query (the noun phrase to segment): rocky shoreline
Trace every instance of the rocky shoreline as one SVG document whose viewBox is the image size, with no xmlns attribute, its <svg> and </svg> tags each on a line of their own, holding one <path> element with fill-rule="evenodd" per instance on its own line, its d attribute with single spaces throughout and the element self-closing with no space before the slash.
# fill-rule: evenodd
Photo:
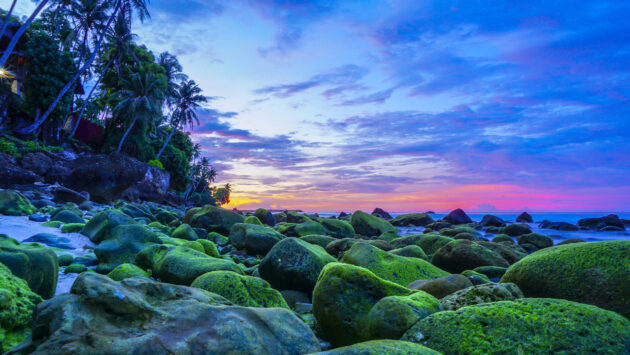
<svg viewBox="0 0 630 355">
<path fill-rule="evenodd" d="M 585 242 L 574 238 L 555 244 L 550 236 L 532 231 L 533 218 L 525 213 L 511 223 L 489 214 L 477 223 L 459 208 L 438 221 L 424 212 L 393 217 L 381 209 L 327 217 L 290 211 L 275 213 L 262 209 L 246 213 L 211 206 L 187 208 L 161 196 L 160 202 L 139 202 L 138 195 L 124 193 L 94 202 L 96 187 L 78 192 L 58 184 L 46 186 L 46 173 L 42 180 L 0 191 L 0 286 L 3 296 L 0 342 L 7 354 L 56 353 L 90 354 L 111 353 L 201 354 L 212 353 L 274 354 L 353 354 L 594 353 L 630 353 L 630 241 Z M 587 219 L 574 224 L 543 221 L 539 226 L 553 230 L 619 231 L 628 228 L 630 222 L 613 215 Z M 115 177 L 108 191 L 142 191 L 135 180 L 123 187 L 114 189 Z"/>
</svg>

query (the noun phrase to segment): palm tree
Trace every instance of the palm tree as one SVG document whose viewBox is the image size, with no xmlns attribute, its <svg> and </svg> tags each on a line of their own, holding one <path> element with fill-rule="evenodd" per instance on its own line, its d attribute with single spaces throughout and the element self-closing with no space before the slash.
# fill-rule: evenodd
<svg viewBox="0 0 630 355">
<path fill-rule="evenodd" d="M 91 32 L 99 33 L 103 30 L 103 26 L 108 18 L 107 12 L 111 4 L 107 1 L 91 0 L 72 0 L 68 13 L 68 17 L 76 23 L 75 31 L 79 34 L 82 33 L 82 41 L 78 45 L 79 52 L 78 59 L 79 66 L 83 59 L 85 51 L 89 49 L 88 37 Z"/>
<path fill-rule="evenodd" d="M 37 16 L 43 9 L 47 4 L 49 0 L 42 0 L 27 20 L 27 21 L 23 23 L 13 37 L 7 48 L 5 50 L 3 54 L 0 58 L 0 68 L 3 67 L 13 51 L 19 40 L 22 35 L 30 25 Z"/>
<path fill-rule="evenodd" d="M 168 83 L 167 93 L 165 103 L 168 105 L 172 105 L 177 94 L 176 90 L 177 91 L 179 87 L 179 83 L 187 80 L 189 78 L 182 71 L 183 69 L 176 56 L 172 55 L 168 52 L 164 52 L 160 54 L 157 62 L 165 71 Z"/>
<path fill-rule="evenodd" d="M 148 0 L 117 0 L 109 19 L 103 30 L 99 36 L 91 55 L 71 80 L 64 87 L 50 106 L 42 116 L 36 119 L 34 123 L 20 130 L 20 134 L 29 134 L 33 132 L 47 119 L 61 99 L 67 92 L 81 75 L 90 67 L 101 47 L 105 38 L 105 34 L 117 15 L 118 11 L 120 11 L 126 16 L 131 16 L 134 9 L 138 12 L 139 19 L 143 20 L 150 16 L 146 7 Z M 130 24 L 130 20 L 126 19 Z"/>
<path fill-rule="evenodd" d="M 156 117 L 161 115 L 161 101 L 164 95 L 163 88 L 163 79 L 150 72 L 133 74 L 129 80 L 123 79 L 123 89 L 116 93 L 120 101 L 114 109 L 114 114 L 120 117 L 124 115 L 127 119 L 132 118 L 132 119 L 117 148 L 117 152 L 120 152 L 127 137 L 139 120 L 145 126 Z"/>
<path fill-rule="evenodd" d="M 159 160 L 159 158 L 167 146 L 175 132 L 180 126 L 190 125 L 192 127 L 196 121 L 197 125 L 199 122 L 196 110 L 200 107 L 200 104 L 208 101 L 207 97 L 201 95 L 202 90 L 193 80 L 189 80 L 181 85 L 178 90 L 173 91 L 174 99 L 174 103 L 173 104 L 175 108 L 171 116 L 171 131 L 163 146 L 157 155 L 156 160 Z"/>
<path fill-rule="evenodd" d="M 121 72 L 122 62 L 125 55 L 130 52 L 133 53 L 131 46 L 136 35 L 131 32 L 126 23 L 122 15 L 119 15 L 117 20 L 112 29 L 108 30 L 108 43 L 110 44 L 111 48 L 108 54 L 109 56 L 109 60 L 103 68 L 98 78 L 85 101 L 78 116 L 70 136 L 70 138 L 74 136 L 78 127 L 89 102 L 95 91 L 98 86 L 111 65 L 115 62 L 119 76 L 122 76 Z"/>
<path fill-rule="evenodd" d="M 10 22 L 11 16 L 15 7 L 17 0 L 13 0 L 12 4 L 8 12 L 2 27 L 0 30 L 0 38 L 2 38 L 7 27 L 9 22 Z"/>
</svg>

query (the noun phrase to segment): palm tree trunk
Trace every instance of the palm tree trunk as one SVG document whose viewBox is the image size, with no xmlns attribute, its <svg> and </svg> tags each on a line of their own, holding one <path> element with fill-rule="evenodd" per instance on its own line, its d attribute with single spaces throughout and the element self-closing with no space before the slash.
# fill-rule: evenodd
<svg viewBox="0 0 630 355">
<path fill-rule="evenodd" d="M 163 146 L 159 152 L 156 157 L 156 160 L 160 160 L 159 159 L 161 155 L 164 151 L 171 139 L 175 132 L 177 128 L 177 125 L 173 125 L 172 128 L 171 132 L 168 137 Z"/>
<path fill-rule="evenodd" d="M 124 142 L 134 126 L 137 120 L 137 116 L 135 116 L 130 126 L 126 131 L 121 140 L 117 148 L 116 152 L 120 152 L 122 148 Z"/>
<path fill-rule="evenodd" d="M 41 12 L 48 2 L 50 0 L 42 0 L 42 1 L 27 20 L 19 29 L 13 37 L 0 60 L 0 67 L 4 66 L 10 55 L 17 44 L 19 40 L 22 35 L 37 16 Z"/>
<path fill-rule="evenodd" d="M 96 88 L 104 76 L 113 61 L 113 58 L 111 58 L 100 75 L 97 81 L 94 85 L 85 101 L 72 131 L 69 137 L 70 138 L 72 138 L 75 134 L 83 115 L 92 96 L 95 91 Z"/>
<path fill-rule="evenodd" d="M 31 125 L 23 129 L 18 133 L 25 134 L 29 134 L 36 130 L 48 117 L 62 98 L 81 75 L 90 67 L 102 45 L 107 31 L 114 19 L 117 12 L 118 12 L 120 6 L 120 2 L 114 10 L 107 24 L 103 30 L 91 56 L 70 81 L 65 86 L 44 114 Z"/>
<path fill-rule="evenodd" d="M 2 38 L 10 20 L 12 14 L 15 6 L 17 2 L 17 0 L 13 0 L 12 4 L 4 22 L 1 30 L 0 31 L 0 38 Z"/>
</svg>

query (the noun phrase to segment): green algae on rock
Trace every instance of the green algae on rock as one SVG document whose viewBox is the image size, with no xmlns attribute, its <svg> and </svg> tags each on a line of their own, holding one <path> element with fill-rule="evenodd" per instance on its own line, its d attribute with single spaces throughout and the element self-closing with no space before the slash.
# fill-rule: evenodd
<svg viewBox="0 0 630 355">
<path fill-rule="evenodd" d="M 194 241 L 198 239 L 200 239 L 199 238 L 197 234 L 191 226 L 185 223 L 184 223 L 180 225 L 172 232 L 171 237 L 174 238 L 182 239 L 190 241 Z"/>
<path fill-rule="evenodd" d="M 81 264 L 77 264 L 75 263 L 65 267 L 64 272 L 66 274 L 79 274 L 83 272 L 87 271 L 87 267 L 85 265 Z"/>
<path fill-rule="evenodd" d="M 438 299 L 425 292 L 419 291 L 407 296 L 389 296 L 381 299 L 372 307 L 367 316 L 365 325 L 367 329 L 364 338 L 367 339 L 400 339 L 408 329 L 421 319 L 426 317 L 433 313 L 441 311 L 441 307 Z"/>
<path fill-rule="evenodd" d="M 224 235 L 229 234 L 233 225 L 237 223 L 243 223 L 245 219 L 242 215 L 216 206 L 207 205 L 205 206 L 196 208 L 192 208 L 187 211 L 182 221 L 193 227 L 202 228 L 209 232 L 217 232 Z"/>
<path fill-rule="evenodd" d="M 401 248 L 408 245 L 416 245 L 423 249 L 423 250 L 428 256 L 432 256 L 436 251 L 453 240 L 455 240 L 449 237 L 431 233 L 429 234 L 413 234 L 398 238 L 391 241 L 392 246 L 396 248 Z"/>
<path fill-rule="evenodd" d="M 464 289 L 473 285 L 469 278 L 460 274 L 454 274 L 429 280 L 420 280 L 409 283 L 408 288 L 423 291 L 437 298 L 441 298 L 459 290 Z"/>
<path fill-rule="evenodd" d="M 294 230 L 295 234 L 299 237 L 309 235 L 325 235 L 329 233 L 324 227 L 324 226 L 317 222 L 312 220 L 295 225 Z"/>
<path fill-rule="evenodd" d="M 103 241 L 95 247 L 94 252 L 98 259 L 99 263 L 97 270 L 101 273 L 108 273 L 119 265 L 134 262 L 137 253 L 149 246 L 157 244 L 162 244 L 162 240 L 149 228 L 143 225 L 137 224 L 129 224 L 125 225 L 120 225 L 113 229 L 107 239 Z"/>
<path fill-rule="evenodd" d="M 373 340 L 365 342 L 321 352 L 309 354 L 312 355 L 440 355 L 440 353 L 436 351 L 415 343 L 405 341 L 384 339 L 385 340 Z"/>
<path fill-rule="evenodd" d="M 630 321 L 619 314 L 596 307 L 564 300 L 543 299 L 522 299 L 481 304 L 461 308 L 456 311 L 447 311 L 435 313 L 417 322 L 401 339 L 418 343 L 447 354 L 548 354 L 604 353 L 611 354 L 624 354 L 630 352 Z"/>
<path fill-rule="evenodd" d="M 352 265 L 340 263 L 331 263 L 326 265 L 320 274 L 313 293 L 313 313 L 321 329 L 321 336 L 335 346 L 343 346 L 353 344 L 365 340 L 366 326 L 369 312 L 378 301 L 387 296 L 406 296 L 415 292 L 397 284 L 380 278 L 367 269 Z"/>
<path fill-rule="evenodd" d="M 325 249 L 327 245 L 336 240 L 338 240 L 335 238 L 330 236 L 320 235 L 308 235 L 306 236 L 300 237 L 299 239 L 307 242 L 311 244 L 318 245 Z"/>
<path fill-rule="evenodd" d="M 257 277 L 241 275 L 230 271 L 214 271 L 202 275 L 195 279 L 190 286 L 198 288 L 220 295 L 236 305 L 247 307 L 259 307 L 268 308 L 272 307 L 289 308 L 281 294 L 270 286 L 266 281 Z"/>
<path fill-rule="evenodd" d="M 447 271 L 454 273 L 460 273 L 468 269 L 473 269 L 479 266 L 495 266 L 508 267 L 509 263 L 500 255 L 492 250 L 470 240 L 461 239 L 452 241 L 436 251 L 432 260 L 433 264 Z"/>
<path fill-rule="evenodd" d="M 249 224 L 260 225 L 262 226 L 263 224 L 258 217 L 254 216 L 249 216 L 247 217 L 246 217 L 243 223 Z"/>
<path fill-rule="evenodd" d="M 321 225 L 329 232 L 325 234 L 331 235 L 336 238 L 354 238 L 356 233 L 354 229 L 351 224 L 345 221 L 337 219 L 326 218 L 322 218 L 320 221 Z"/>
<path fill-rule="evenodd" d="M 607 241 L 601 242 L 577 243 L 551 247 L 536 252 L 524 258 L 510 267 L 500 282 L 512 282 L 519 286 L 526 297 L 543 297 L 560 298 L 593 305 L 616 312 L 630 318 L 630 241 Z"/>
<path fill-rule="evenodd" d="M 12 190 L 0 190 L 0 214 L 10 216 L 27 216 L 35 213 L 36 209 L 26 197 L 19 192 Z"/>
<path fill-rule="evenodd" d="M 128 224 L 135 224 L 134 219 L 118 210 L 114 209 L 108 209 L 98 213 L 87 222 L 81 233 L 89 238 L 93 242 L 98 244 L 109 237 L 113 229 L 121 225 Z"/>
<path fill-rule="evenodd" d="M 406 257 L 391 254 L 366 243 L 359 242 L 354 244 L 344 255 L 340 261 L 346 263 L 362 267 L 368 269 L 381 278 L 398 284 L 405 287 L 414 281 L 424 279 L 431 279 L 439 277 L 448 276 L 449 273 L 441 269 L 422 259 Z"/>
<path fill-rule="evenodd" d="M 230 243 L 235 247 L 239 249 L 243 249 L 252 254 L 258 254 L 265 255 L 276 243 L 285 238 L 285 236 L 272 228 L 265 226 L 256 225 L 241 223 L 237 223 L 232 226 L 229 236 Z"/>
<path fill-rule="evenodd" d="M 296 238 L 286 238 L 275 245 L 263 259 L 259 267 L 260 276 L 267 281 L 275 288 L 279 290 L 291 290 L 302 291 L 308 294 L 311 294 L 321 271 L 325 265 L 332 262 L 336 262 L 335 258 L 331 256 L 321 247 Z"/>
<path fill-rule="evenodd" d="M 407 257 L 411 257 L 423 259 L 428 261 L 429 259 L 425 252 L 419 246 L 415 245 L 409 245 L 407 246 L 389 251 L 390 254 Z"/>
<path fill-rule="evenodd" d="M 398 231 L 392 224 L 387 221 L 380 218 L 364 212 L 358 210 L 353 213 L 351 221 L 351 225 L 357 234 L 370 237 L 371 236 L 379 236 L 384 233 L 389 231 L 396 232 Z"/>
<path fill-rule="evenodd" d="M 83 223 L 70 223 L 62 225 L 61 230 L 62 233 L 77 233 L 79 232 L 84 228 L 85 224 Z"/>
<path fill-rule="evenodd" d="M 233 262 L 228 260 L 211 257 L 203 253 L 186 247 L 180 246 L 153 245 L 141 251 L 136 257 L 136 264 L 141 267 L 148 270 L 152 270 L 152 275 L 164 282 L 188 286 L 198 277 L 208 272 L 225 270 L 243 274 L 243 270 L 238 265 Z"/>
<path fill-rule="evenodd" d="M 9 268 L 14 275 L 23 279 L 27 282 L 31 290 L 45 299 L 48 299 L 54 296 L 57 285 L 59 268 L 57 255 L 52 249 L 42 246 L 36 243 L 32 244 L 22 244 L 4 235 L 0 235 L 0 262 Z"/>
<path fill-rule="evenodd" d="M 475 285 L 453 293 L 439 300 L 444 310 L 456 310 L 463 307 L 477 304 L 504 301 L 509 301 L 521 298 L 523 298 L 523 294 L 519 288 L 514 283 L 489 283 L 487 284 Z"/>
<path fill-rule="evenodd" d="M 43 301 L 42 297 L 31 291 L 27 284 L 24 280 L 13 275 L 9 269 L 4 264 L 0 263 L 0 350 L 3 352 L 12 348 L 26 338 L 30 332 L 30 327 L 32 320 L 32 315 L 37 305 Z"/>
<path fill-rule="evenodd" d="M 135 277 L 142 277 L 147 278 L 150 276 L 147 272 L 136 265 L 127 263 L 118 265 L 118 266 L 106 275 L 114 281 L 121 281 L 128 278 Z"/>
<path fill-rule="evenodd" d="M 411 214 L 406 214 L 400 215 L 391 220 L 390 223 L 395 226 L 409 227 L 410 226 L 425 226 L 435 222 L 433 218 L 429 215 L 425 213 L 413 213 Z"/>
</svg>

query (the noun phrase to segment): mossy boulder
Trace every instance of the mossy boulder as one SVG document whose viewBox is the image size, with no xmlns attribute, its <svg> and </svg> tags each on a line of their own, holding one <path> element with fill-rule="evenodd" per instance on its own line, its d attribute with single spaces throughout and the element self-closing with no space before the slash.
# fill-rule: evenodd
<svg viewBox="0 0 630 355">
<path fill-rule="evenodd" d="M 103 273 L 108 273 L 121 264 L 130 263 L 134 262 L 137 254 L 143 249 L 152 245 L 162 244 L 162 240 L 149 228 L 143 225 L 136 224 L 130 225 L 121 225 L 113 229 L 109 237 L 95 247 L 94 251 L 99 263 L 96 271 Z"/>
<path fill-rule="evenodd" d="M 199 237 L 193 228 L 189 225 L 185 223 L 180 225 L 172 232 L 171 237 L 176 238 L 192 241 L 199 239 Z"/>
<path fill-rule="evenodd" d="M 17 345 L 30 334 L 30 328 L 32 320 L 32 315 L 37 305 L 43 301 L 39 295 L 31 291 L 26 281 L 13 275 L 11 271 L 4 265 L 0 262 L 0 351 L 5 352 Z"/>
<path fill-rule="evenodd" d="M 205 254 L 205 250 L 202 244 L 201 244 L 196 241 L 187 241 L 182 244 L 180 244 L 181 246 L 189 248 L 200 252 Z"/>
<path fill-rule="evenodd" d="M 306 236 L 300 237 L 300 239 L 309 243 L 321 246 L 322 248 L 326 248 L 327 245 L 337 239 L 333 237 L 322 235 L 308 235 Z"/>
<path fill-rule="evenodd" d="M 429 234 L 413 234 L 409 235 L 396 239 L 392 240 L 391 243 L 394 248 L 401 248 L 408 245 L 416 245 L 423 249 L 423 250 L 428 256 L 432 256 L 436 251 L 445 245 L 455 240 L 449 237 L 431 233 Z"/>
<path fill-rule="evenodd" d="M 615 313 L 594 306 L 556 299 L 520 299 L 513 301 L 502 301 L 465 307 L 455 311 L 447 311 L 435 313 L 419 321 L 405 333 L 401 340 L 412 341 L 426 346 L 446 354 L 485 354 L 489 353 L 514 354 L 579 354 L 593 353 L 624 354 L 630 352 L 630 321 Z"/>
<path fill-rule="evenodd" d="M 429 259 L 425 252 L 419 246 L 415 245 L 409 245 L 402 248 L 394 249 L 390 251 L 389 252 L 394 255 L 402 256 L 407 257 L 411 257 L 423 259 L 428 261 Z"/>
<path fill-rule="evenodd" d="M 283 308 L 260 308 L 233 306 L 225 298 L 201 289 L 156 282 L 145 278 L 131 278 L 118 282 L 98 273 L 82 273 L 75 281 L 70 292 L 40 304 L 34 320 L 33 335 L 17 347 L 11 350 L 9 354 L 54 354 L 62 353 L 85 354 L 249 354 L 264 355 L 289 354 L 304 354 L 320 351 L 321 347 L 310 328 L 291 311 Z"/>
<path fill-rule="evenodd" d="M 351 224 L 354 229 L 356 233 L 365 236 L 379 236 L 384 233 L 391 231 L 396 232 L 398 231 L 392 224 L 385 220 L 367 213 L 358 210 L 352 214 Z"/>
<path fill-rule="evenodd" d="M 212 257 L 219 258 L 220 254 L 218 250 L 216 245 L 212 242 L 208 240 L 203 239 L 199 239 L 195 242 L 200 244 L 203 246 L 203 250 L 205 254 Z"/>
<path fill-rule="evenodd" d="M 510 224 L 502 229 L 501 233 L 504 234 L 514 237 L 520 236 L 521 235 L 528 234 L 532 233 L 531 228 L 526 224 Z"/>
<path fill-rule="evenodd" d="M 81 231 L 85 226 L 85 224 L 83 223 L 67 223 L 69 224 L 64 224 L 61 228 L 61 232 L 64 233 L 77 233 Z"/>
<path fill-rule="evenodd" d="M 399 232 L 389 231 L 388 232 L 382 233 L 378 238 L 379 240 L 383 240 L 389 242 L 402 237 L 397 233 Z"/>
<path fill-rule="evenodd" d="M 311 354 L 312 355 L 440 355 L 440 353 L 426 347 L 411 342 L 385 339 L 386 340 L 374 340 L 360 343 L 348 346 Z"/>
<path fill-rule="evenodd" d="M 74 260 L 74 258 L 73 256 L 68 254 L 63 254 L 65 255 L 59 255 L 58 258 L 58 265 L 64 267 L 62 266 L 67 266 L 72 264 Z"/>
<path fill-rule="evenodd" d="M 267 210 L 262 208 L 259 208 L 255 211 L 254 216 L 258 218 L 259 221 L 266 225 L 273 226 L 276 224 L 275 218 L 271 212 Z"/>
<path fill-rule="evenodd" d="M 517 241 L 519 245 L 526 244 L 531 244 L 535 246 L 539 249 L 549 248 L 553 246 L 553 239 L 548 236 L 536 233 L 532 233 L 528 234 L 524 234 L 517 237 Z"/>
<path fill-rule="evenodd" d="M 616 312 L 630 318 L 630 241 L 607 241 L 601 242 L 578 243 L 552 247 L 535 252 L 510 267 L 501 280 L 503 282 L 513 282 L 522 290 L 526 297 L 545 297 L 565 299 L 593 305 Z"/>
<path fill-rule="evenodd" d="M 328 254 L 322 247 L 308 243 L 302 240 L 294 238 L 286 238 L 275 245 L 262 260 L 258 269 L 261 277 L 267 281 L 275 288 L 279 290 L 291 290 L 302 291 L 308 294 L 311 294 L 321 271 L 325 265 L 332 262 L 336 262 L 336 259 Z"/>
<path fill-rule="evenodd" d="M 433 264 L 442 269 L 454 273 L 460 273 L 465 270 L 472 269 L 481 266 L 495 266 L 508 267 L 509 263 L 497 253 L 475 242 L 469 240 L 462 239 L 452 241 L 436 251 L 432 260 Z"/>
<path fill-rule="evenodd" d="M 82 224 L 85 223 L 85 220 L 76 214 L 71 211 L 67 210 L 61 210 L 61 211 L 57 213 L 51 217 L 51 221 L 59 221 L 65 224 L 76 223 Z"/>
<path fill-rule="evenodd" d="M 498 280 L 506 273 L 507 269 L 507 268 L 503 267 L 493 266 L 481 266 L 476 268 L 472 270 L 485 275 L 489 278 Z"/>
<path fill-rule="evenodd" d="M 257 277 L 241 275 L 230 271 L 214 271 L 202 275 L 195 279 L 191 285 L 191 287 L 199 288 L 222 296 L 231 302 L 236 305 L 247 307 L 257 307 L 268 308 L 272 307 L 289 308 L 281 294 L 270 286 L 266 281 Z"/>
<path fill-rule="evenodd" d="M 321 225 L 329 232 L 325 234 L 333 236 L 336 238 L 354 238 L 356 233 L 354 229 L 351 224 L 346 221 L 341 220 L 337 219 L 325 218 L 320 220 Z"/>
<path fill-rule="evenodd" d="M 36 212 L 36 209 L 26 197 L 20 193 L 16 191 L 10 190 L 0 190 L 0 214 L 10 216 L 27 216 L 32 214 Z"/>
<path fill-rule="evenodd" d="M 113 229 L 120 225 L 129 224 L 135 224 L 134 219 L 118 210 L 114 209 L 108 209 L 98 213 L 87 222 L 81 233 L 89 238 L 93 242 L 98 244 L 104 239 L 108 238 Z"/>
<path fill-rule="evenodd" d="M 421 319 L 428 316 L 433 313 L 441 311 L 441 307 L 438 299 L 425 292 L 419 291 L 407 296 L 389 296 L 381 299 L 372 307 L 367 316 L 366 321 L 366 332 L 363 339 L 400 339 L 408 329 Z"/>
<path fill-rule="evenodd" d="M 0 235 L 0 262 L 10 269 L 14 275 L 23 279 L 28 283 L 30 289 L 45 299 L 48 299 L 54 296 L 57 284 L 59 267 L 57 255 L 52 249 L 36 244 L 21 244 L 14 240 L 3 235 Z"/>
<path fill-rule="evenodd" d="M 373 306 L 380 300 L 388 296 L 406 296 L 415 292 L 392 282 L 380 278 L 367 269 L 352 265 L 340 263 L 331 263 L 326 265 L 320 274 L 313 293 L 313 313 L 321 330 L 321 336 L 335 346 L 343 346 L 361 342 L 365 337 L 368 315 Z"/>
<path fill-rule="evenodd" d="M 181 285 L 189 285 L 198 277 L 208 272 L 215 271 L 232 271 L 243 275 L 242 269 L 233 262 L 228 260 L 210 257 L 204 253 L 186 247 L 178 246 L 154 245 L 141 251 L 136 257 L 136 264 L 141 267 L 147 270 L 152 270 L 152 275 L 157 278 L 165 282 Z"/>
<path fill-rule="evenodd" d="M 423 291 L 437 298 L 442 298 L 457 291 L 473 286 L 472 282 L 466 276 L 459 274 L 450 275 L 429 280 L 421 280 L 415 281 L 409 284 L 408 288 Z"/>
<path fill-rule="evenodd" d="M 207 205 L 202 207 L 194 208 L 188 210 L 183 218 L 183 222 L 188 224 L 193 227 L 198 228 L 202 228 L 209 232 L 217 232 L 224 235 L 229 234 L 233 225 L 244 222 L 245 217 L 237 213 L 215 206 Z"/>
<path fill-rule="evenodd" d="M 448 276 L 449 273 L 440 269 L 428 262 L 422 259 L 399 256 L 391 254 L 366 243 L 355 243 L 344 255 L 340 261 L 346 263 L 362 267 L 368 269 L 381 278 L 398 284 L 405 287 L 414 281 L 424 279 L 432 279 L 437 277 Z"/>
<path fill-rule="evenodd" d="M 478 304 L 502 301 L 508 301 L 523 298 L 523 293 L 514 283 L 489 283 L 487 284 L 476 285 L 455 292 L 447 296 L 440 299 L 440 303 L 444 310 L 456 310 L 463 307 Z"/>
<path fill-rule="evenodd" d="M 56 228 L 60 228 L 63 224 L 62 222 L 58 221 L 50 221 L 42 223 L 42 226 L 45 227 Z"/>
<path fill-rule="evenodd" d="M 168 225 L 172 222 L 178 220 L 178 216 L 176 213 L 164 210 L 161 210 L 155 215 L 155 219 L 159 222 L 164 225 Z"/>
<path fill-rule="evenodd" d="M 269 227 L 242 223 L 237 223 L 232 226 L 229 236 L 230 243 L 236 248 L 245 250 L 251 254 L 257 254 L 264 255 L 268 253 L 275 244 L 285 238 L 284 235 Z"/>
<path fill-rule="evenodd" d="M 492 281 L 485 275 L 475 271 L 471 270 L 466 270 L 462 272 L 461 273 L 461 274 L 469 278 L 473 284 L 474 285 L 478 285 L 482 284 L 491 283 Z"/>
<path fill-rule="evenodd" d="M 260 225 L 262 226 L 264 224 L 255 216 L 250 216 L 246 217 L 243 223 L 249 224 Z"/>
<path fill-rule="evenodd" d="M 72 264 L 66 267 L 65 266 L 64 273 L 67 274 L 79 274 L 83 272 L 87 271 L 87 267 L 83 264 Z"/>
<path fill-rule="evenodd" d="M 400 215 L 391 220 L 390 223 L 395 226 L 407 227 L 412 226 L 425 226 L 429 224 L 436 222 L 431 216 L 425 213 L 413 213 L 411 214 L 406 214 Z"/>
<path fill-rule="evenodd" d="M 342 238 L 344 239 L 338 239 L 330 243 L 326 247 L 326 251 L 331 255 L 338 259 L 341 259 L 346 251 L 348 251 L 354 244 L 359 243 L 366 243 L 374 246 L 380 249 L 385 251 L 389 251 L 394 248 L 387 242 L 383 240 L 375 239 L 370 240 L 362 239 Z"/>
<path fill-rule="evenodd" d="M 298 237 L 309 235 L 325 235 L 329 233 L 320 223 L 311 220 L 303 223 L 297 224 L 294 229 L 294 230 Z"/>
<path fill-rule="evenodd" d="M 492 238 L 491 242 L 496 243 L 505 242 L 514 243 L 514 240 L 509 235 L 505 234 L 498 234 Z"/>
<path fill-rule="evenodd" d="M 106 275 L 114 281 L 121 281 L 128 278 L 135 277 L 142 277 L 147 278 L 150 276 L 147 272 L 136 265 L 128 263 L 118 265 L 118 266 Z"/>
<path fill-rule="evenodd" d="M 312 220 L 307 216 L 294 211 L 287 211 L 286 214 L 286 222 L 298 224 L 307 222 Z"/>
</svg>

